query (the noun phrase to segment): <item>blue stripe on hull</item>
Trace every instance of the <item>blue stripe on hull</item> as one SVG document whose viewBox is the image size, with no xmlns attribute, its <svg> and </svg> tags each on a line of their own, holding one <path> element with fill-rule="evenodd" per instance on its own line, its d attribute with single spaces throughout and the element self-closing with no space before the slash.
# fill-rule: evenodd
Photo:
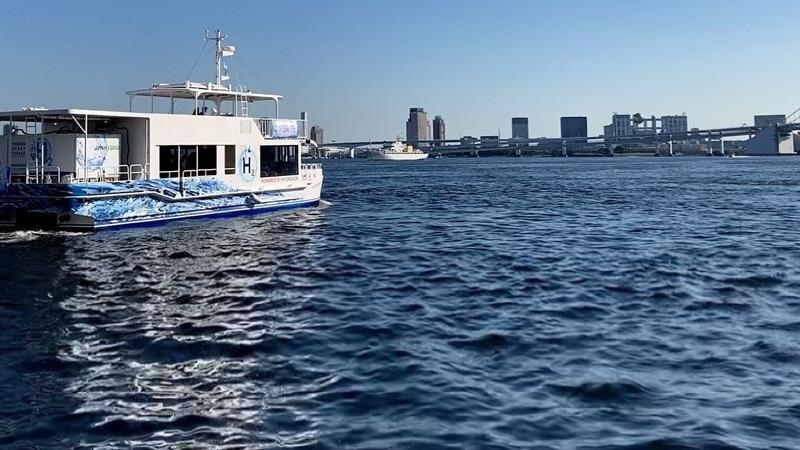
<svg viewBox="0 0 800 450">
<path fill-rule="evenodd" d="M 81 230 L 92 229 L 97 230 L 101 229 L 154 226 L 173 221 L 190 219 L 236 217 L 236 216 L 251 215 L 282 210 L 318 206 L 320 199 L 306 201 L 294 202 L 275 205 L 269 205 L 258 207 L 241 207 L 230 209 L 213 210 L 194 213 L 160 217 L 146 217 L 111 223 L 95 223 L 93 227 L 61 227 L 65 229 Z"/>
</svg>

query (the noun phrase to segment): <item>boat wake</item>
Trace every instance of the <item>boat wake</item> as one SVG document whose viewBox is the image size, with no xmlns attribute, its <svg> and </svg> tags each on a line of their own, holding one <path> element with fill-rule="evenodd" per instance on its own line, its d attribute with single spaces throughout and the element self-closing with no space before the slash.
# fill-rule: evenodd
<svg viewBox="0 0 800 450">
<path fill-rule="evenodd" d="M 83 233 L 64 231 L 29 230 L 20 230 L 4 233 L 0 233 L 0 245 L 21 243 L 34 241 L 38 239 L 59 236 L 72 236 L 90 234 L 92 233 Z"/>
<path fill-rule="evenodd" d="M 34 231 L 28 230 L 26 231 L 17 231 L 6 233 L 0 234 L 0 244 L 10 244 L 33 241 L 44 235 L 51 235 L 55 233 L 43 231 Z"/>
</svg>

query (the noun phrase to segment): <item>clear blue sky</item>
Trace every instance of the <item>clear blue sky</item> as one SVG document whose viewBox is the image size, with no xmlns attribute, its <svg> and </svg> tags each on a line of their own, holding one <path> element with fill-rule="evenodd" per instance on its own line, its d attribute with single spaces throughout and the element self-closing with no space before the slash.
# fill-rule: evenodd
<svg viewBox="0 0 800 450">
<path fill-rule="evenodd" d="M 529 116 L 534 136 L 557 136 L 561 115 L 588 115 L 590 133 L 599 134 L 613 112 L 640 112 L 646 115 L 688 113 L 690 126 L 719 127 L 751 122 L 755 113 L 790 113 L 800 105 L 797 87 L 800 70 L 800 4 L 796 0 L 560 1 L 280 1 L 38 1 L 6 8 L 0 19 L 5 41 L 0 86 L 0 111 L 28 106 L 128 109 L 125 91 L 159 82 L 183 82 L 203 44 L 202 31 L 222 28 L 239 50 L 231 65 L 251 89 L 285 95 L 281 115 L 293 117 L 307 110 L 313 122 L 324 127 L 327 140 L 384 139 L 403 134 L 409 106 L 419 106 L 446 119 L 448 137 L 499 133 L 509 136 L 511 116 Z M 208 54 L 191 77 L 204 82 L 212 78 L 212 58 Z"/>
</svg>

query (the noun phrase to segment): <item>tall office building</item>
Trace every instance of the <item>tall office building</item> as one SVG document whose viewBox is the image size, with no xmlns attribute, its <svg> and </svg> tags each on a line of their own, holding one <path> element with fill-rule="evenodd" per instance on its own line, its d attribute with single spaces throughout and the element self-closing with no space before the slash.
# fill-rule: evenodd
<svg viewBox="0 0 800 450">
<path fill-rule="evenodd" d="M 406 141 L 414 141 L 429 140 L 429 123 L 427 119 L 427 115 L 423 108 L 410 108 L 409 118 L 406 123 Z"/>
<path fill-rule="evenodd" d="M 529 132 L 528 117 L 516 117 L 512 119 L 512 138 L 525 139 L 529 139 Z"/>
<path fill-rule="evenodd" d="M 309 138 L 319 145 L 323 145 L 323 128 L 319 126 L 312 126 L 310 131 L 310 135 Z"/>
<path fill-rule="evenodd" d="M 438 115 L 433 118 L 433 140 L 437 141 L 446 140 L 445 133 L 445 123 L 441 116 Z"/>
<path fill-rule="evenodd" d="M 561 117 L 560 120 L 561 138 L 577 138 L 581 137 L 585 138 L 588 137 L 587 117 L 583 116 L 575 116 L 571 117 Z M 585 140 L 578 142 L 586 142 Z"/>
</svg>

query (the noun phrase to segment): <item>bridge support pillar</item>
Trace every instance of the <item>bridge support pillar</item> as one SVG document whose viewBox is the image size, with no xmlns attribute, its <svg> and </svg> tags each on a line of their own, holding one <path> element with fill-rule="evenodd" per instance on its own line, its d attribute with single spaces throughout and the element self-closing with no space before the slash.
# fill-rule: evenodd
<svg viewBox="0 0 800 450">
<path fill-rule="evenodd" d="M 669 141 L 669 151 L 668 156 L 672 157 L 673 155 L 674 157 L 673 146 L 673 141 Z"/>
<path fill-rule="evenodd" d="M 762 128 L 757 134 L 747 141 L 746 146 L 746 153 L 749 155 L 775 155 L 794 154 L 793 136 L 790 134 L 782 134 L 778 126 L 773 125 Z"/>
<path fill-rule="evenodd" d="M 720 138 L 721 154 L 723 156 L 725 156 L 725 145 L 724 140 L 721 136 Z"/>
<path fill-rule="evenodd" d="M 567 148 L 566 141 L 563 141 L 562 144 L 562 155 L 563 157 L 567 157 L 568 156 L 567 152 Z"/>
</svg>

